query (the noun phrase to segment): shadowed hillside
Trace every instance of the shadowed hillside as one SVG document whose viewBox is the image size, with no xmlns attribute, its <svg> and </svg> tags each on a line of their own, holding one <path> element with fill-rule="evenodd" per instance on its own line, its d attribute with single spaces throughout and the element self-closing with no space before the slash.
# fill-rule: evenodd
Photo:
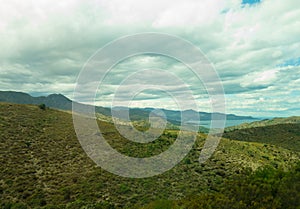
<svg viewBox="0 0 300 209">
<path fill-rule="evenodd" d="M 254 142 L 258 142 L 262 143 L 271 144 L 288 149 L 300 152 L 300 123 L 284 123 L 282 124 L 272 125 L 257 127 L 243 129 L 239 129 L 231 131 L 227 131 L 223 136 L 228 138 L 237 140 L 241 141 Z"/>
</svg>

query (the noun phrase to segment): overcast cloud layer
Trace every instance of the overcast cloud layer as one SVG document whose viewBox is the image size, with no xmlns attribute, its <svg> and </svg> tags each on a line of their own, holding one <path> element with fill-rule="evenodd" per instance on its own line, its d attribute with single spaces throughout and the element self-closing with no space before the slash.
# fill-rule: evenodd
<svg viewBox="0 0 300 209">
<path fill-rule="evenodd" d="M 71 98 L 76 84 L 76 79 L 81 69 L 91 55 L 110 41 L 125 35 L 144 32 L 162 32 L 178 36 L 187 40 L 199 47 L 215 67 L 223 83 L 226 96 L 227 112 L 242 115 L 265 116 L 283 116 L 300 115 L 299 99 L 300 91 L 300 29 L 300 11 L 299 2 L 295 0 L 263 0 L 256 4 L 244 3 L 240 0 L 171 0 L 140 1 L 136 0 L 70 0 L 60 1 L 40 0 L 6 1 L 2 0 L 0 6 L 0 90 L 13 90 L 27 92 L 33 95 L 46 95 L 50 93 L 61 93 Z M 114 67 L 101 87 L 96 101 L 98 105 L 109 105 L 115 90 L 124 77 L 132 68 L 139 69 L 164 69 L 187 81 L 194 94 L 199 106 L 199 111 L 210 111 L 210 102 L 203 85 L 189 73 L 189 69 L 181 63 L 171 58 L 149 55 L 128 58 Z M 133 106 L 155 106 L 170 109 L 177 109 L 175 105 L 165 92 L 154 90 L 143 91 L 136 97 Z M 139 80 L 135 76 L 135 83 L 129 84 L 121 91 L 126 99 L 126 92 L 134 91 L 139 84 Z M 170 82 L 169 87 L 170 91 L 180 92 L 181 86 Z M 162 79 L 157 74 L 147 79 Z"/>
</svg>

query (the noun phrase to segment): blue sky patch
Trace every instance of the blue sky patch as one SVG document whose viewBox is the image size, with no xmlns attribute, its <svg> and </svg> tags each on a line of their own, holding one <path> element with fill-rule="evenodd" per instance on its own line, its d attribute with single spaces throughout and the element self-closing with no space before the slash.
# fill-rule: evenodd
<svg viewBox="0 0 300 209">
<path fill-rule="evenodd" d="M 280 63 L 279 67 L 292 66 L 300 66 L 300 57 L 296 58 L 287 60 L 281 64 Z"/>
<path fill-rule="evenodd" d="M 248 5 L 246 4 L 250 5 L 257 4 L 261 2 L 261 0 L 242 0 L 242 5 Z"/>
</svg>

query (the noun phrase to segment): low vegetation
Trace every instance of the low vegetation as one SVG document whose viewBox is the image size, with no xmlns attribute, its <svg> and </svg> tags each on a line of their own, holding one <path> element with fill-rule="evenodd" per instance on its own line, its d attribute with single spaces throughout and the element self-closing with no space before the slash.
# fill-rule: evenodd
<svg viewBox="0 0 300 209">
<path fill-rule="evenodd" d="M 161 200 L 155 201 L 141 208 L 148 209 L 156 209 L 160 208 L 165 209 L 169 209 L 173 208 L 178 209 L 205 209 L 209 208 L 218 209 L 251 209 L 264 208 L 300 209 L 300 165 L 299 163 L 289 171 L 284 171 L 280 169 L 275 169 L 270 166 L 261 167 L 254 172 L 247 171 L 243 174 L 237 175 L 229 180 L 227 180 L 221 186 L 217 187 L 215 191 L 205 192 L 185 198 L 181 200 L 174 201 L 166 200 Z"/>
<path fill-rule="evenodd" d="M 77 139 L 73 126 L 71 113 L 50 109 L 45 111 L 34 105 L 20 105 L 4 103 L 0 103 L 0 208 L 121 208 L 291 208 L 298 204 L 299 184 L 299 152 L 283 148 L 271 143 L 246 142 L 227 139 L 222 139 L 216 152 L 206 163 L 199 165 L 198 158 L 207 135 L 199 133 L 197 140 L 192 150 L 181 163 L 172 169 L 160 175 L 148 178 L 140 179 L 123 178 L 109 173 L 96 165 L 83 151 Z M 141 157 L 148 157 L 160 153 L 165 150 L 176 140 L 177 130 L 166 130 L 156 141 L 146 144 L 141 144 L 128 141 L 117 132 L 113 124 L 103 121 L 97 121 L 108 143 L 120 152 L 130 156 Z"/>
</svg>

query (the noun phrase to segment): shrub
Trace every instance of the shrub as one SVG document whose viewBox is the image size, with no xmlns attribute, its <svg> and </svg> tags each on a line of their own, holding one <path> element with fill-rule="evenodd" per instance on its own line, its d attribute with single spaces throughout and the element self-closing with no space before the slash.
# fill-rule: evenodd
<svg viewBox="0 0 300 209">
<path fill-rule="evenodd" d="M 45 110 L 46 110 L 46 105 L 44 104 L 40 104 L 39 107 L 40 109 Z"/>
</svg>

